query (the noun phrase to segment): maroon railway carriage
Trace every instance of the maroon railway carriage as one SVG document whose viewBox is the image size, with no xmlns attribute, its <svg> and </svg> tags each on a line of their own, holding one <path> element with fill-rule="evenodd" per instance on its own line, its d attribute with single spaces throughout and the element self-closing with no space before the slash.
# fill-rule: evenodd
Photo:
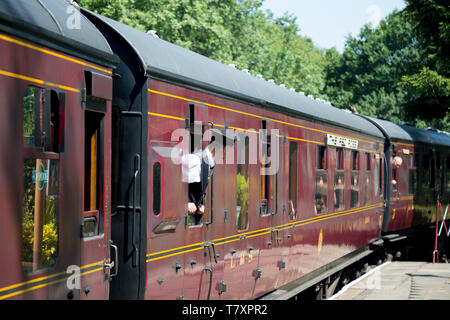
<svg viewBox="0 0 450 320">
<path fill-rule="evenodd" d="M 450 134 L 417 128 L 407 125 L 398 125 L 385 120 L 365 117 L 377 125 L 386 137 L 385 148 L 386 159 L 391 159 L 386 162 L 387 177 L 385 190 L 386 204 L 382 233 L 391 241 L 398 239 L 404 240 L 429 227 L 435 225 L 436 219 L 436 209 L 438 198 L 444 209 L 450 202 Z M 396 167 L 394 163 L 394 157 L 400 157 L 402 161 L 401 165 Z M 438 219 L 442 221 L 441 214 Z M 428 239 L 434 240 L 433 236 Z"/>
<path fill-rule="evenodd" d="M 113 156 L 111 238 L 118 247 L 118 255 L 111 284 L 111 298 L 180 299 L 250 299 L 262 296 L 295 280 L 297 284 L 341 262 L 356 256 L 364 248 L 380 236 L 383 213 L 383 161 L 384 135 L 367 120 L 219 63 L 117 22 L 88 11 L 83 11 L 104 35 L 120 62 L 116 70 L 118 77 L 114 79 L 112 131 Z M 210 130 L 216 139 L 216 165 L 208 187 L 205 214 L 201 216 L 188 215 L 185 210 L 187 199 L 187 184 L 182 182 L 182 168 L 179 162 L 183 143 L 191 136 L 193 140 L 205 138 L 203 148 L 210 139 L 201 134 Z M 270 169 L 259 154 L 263 146 L 271 150 L 266 154 L 272 166 L 277 163 L 274 153 L 279 155 L 277 174 L 261 175 L 261 169 Z M 245 161 L 237 163 L 238 150 L 245 151 Z M 263 128 L 274 134 L 270 138 L 259 135 Z"/>
<path fill-rule="evenodd" d="M 58 299 L 77 298 L 103 299 L 109 297 L 109 281 L 104 277 L 110 273 L 105 267 L 109 260 L 109 234 L 110 204 L 109 193 L 111 162 L 110 157 L 112 70 L 116 60 L 104 38 L 77 9 L 65 1 L 1 0 L 0 6 L 0 103 L 2 114 L 0 118 L 0 241 L 0 299 Z"/>
</svg>

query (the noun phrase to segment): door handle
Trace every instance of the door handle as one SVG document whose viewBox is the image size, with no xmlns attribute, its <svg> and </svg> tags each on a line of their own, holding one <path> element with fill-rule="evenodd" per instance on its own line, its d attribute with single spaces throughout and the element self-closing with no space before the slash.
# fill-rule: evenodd
<svg viewBox="0 0 450 320">
<path fill-rule="evenodd" d="M 105 269 L 107 269 L 112 270 L 114 267 L 114 273 L 110 273 L 109 278 L 110 282 L 112 278 L 113 277 L 117 276 L 118 272 L 118 248 L 115 244 L 114 246 L 112 239 L 108 241 L 110 247 L 114 249 L 114 260 L 109 263 L 104 262 L 103 268 L 104 267 L 104 271 L 106 271 Z"/>
<path fill-rule="evenodd" d="M 139 174 L 140 168 L 140 155 L 136 153 L 134 161 L 134 168 L 135 170 L 133 178 L 133 202 L 132 223 L 132 244 L 133 248 L 132 261 L 132 266 L 136 268 L 138 257 L 138 247 L 136 243 L 136 234 L 135 236 L 136 230 L 136 191 L 137 187 L 136 183 L 138 174 Z"/>
</svg>

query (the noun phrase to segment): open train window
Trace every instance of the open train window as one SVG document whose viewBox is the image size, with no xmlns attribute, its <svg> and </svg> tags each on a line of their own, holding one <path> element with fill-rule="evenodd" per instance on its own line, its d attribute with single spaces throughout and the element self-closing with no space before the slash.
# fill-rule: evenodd
<svg viewBox="0 0 450 320">
<path fill-rule="evenodd" d="M 360 155 L 358 151 L 353 150 L 352 153 L 352 170 L 360 170 Z"/>
<path fill-rule="evenodd" d="M 261 198 L 260 215 L 263 216 L 271 215 L 276 213 L 277 187 L 277 173 L 270 174 L 266 171 L 270 171 L 270 166 L 275 165 L 269 162 L 268 158 L 272 160 L 277 157 L 272 157 L 272 145 L 271 136 L 266 128 L 266 120 L 262 120 L 262 135 L 259 136 L 262 140 L 260 146 L 263 146 L 263 151 L 265 147 L 266 149 L 262 152 L 261 179 Z"/>
<path fill-rule="evenodd" d="M 343 170 L 344 168 L 344 149 L 342 148 L 336 148 L 336 169 L 339 170 Z"/>
<path fill-rule="evenodd" d="M 325 146 L 318 146 L 317 149 L 317 169 L 326 169 L 327 167 L 327 147 Z"/>
<path fill-rule="evenodd" d="M 290 141 L 289 146 L 289 210 L 288 208 L 289 215 L 289 219 L 292 220 L 296 219 L 297 215 L 297 201 L 298 171 L 298 146 L 296 141 Z"/>
<path fill-rule="evenodd" d="M 371 171 L 372 167 L 371 169 L 371 160 L 370 153 L 366 152 L 365 154 L 366 164 L 366 171 Z"/>
<path fill-rule="evenodd" d="M 22 218 L 22 265 L 24 273 L 29 274 L 49 268 L 55 265 L 58 254 L 58 205 L 60 201 L 59 174 L 59 153 L 62 148 L 63 136 L 63 109 L 64 95 L 54 91 L 30 86 L 25 91 L 23 103 L 23 136 L 24 160 Z"/>
<path fill-rule="evenodd" d="M 103 219 L 103 209 L 102 205 L 103 199 L 103 159 L 104 137 L 104 113 L 85 110 L 85 117 L 84 155 L 84 219 L 83 236 L 86 237 L 96 236 L 102 233 Z"/>
</svg>

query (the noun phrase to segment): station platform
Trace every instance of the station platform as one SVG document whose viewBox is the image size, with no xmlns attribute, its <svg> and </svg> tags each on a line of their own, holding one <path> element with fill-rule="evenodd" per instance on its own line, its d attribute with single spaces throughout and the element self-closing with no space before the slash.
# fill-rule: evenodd
<svg viewBox="0 0 450 320">
<path fill-rule="evenodd" d="M 438 263 L 434 264 L 425 262 L 398 262 L 387 262 L 372 269 L 359 278 L 344 286 L 341 290 L 331 297 L 328 300 L 450 300 L 450 264 L 444 263 Z"/>
</svg>

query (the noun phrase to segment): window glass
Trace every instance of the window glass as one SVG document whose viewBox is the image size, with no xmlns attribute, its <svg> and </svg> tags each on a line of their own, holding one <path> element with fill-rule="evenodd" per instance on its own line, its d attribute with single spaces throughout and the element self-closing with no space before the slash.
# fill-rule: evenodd
<svg viewBox="0 0 450 320">
<path fill-rule="evenodd" d="M 53 128 L 59 128 L 59 102 L 58 95 L 53 91 L 46 92 L 42 89 L 34 87 L 29 87 L 25 90 L 23 105 L 23 145 L 25 150 L 33 148 L 33 156 L 25 156 L 23 162 L 23 192 L 22 215 L 22 265 L 25 273 L 33 273 L 54 266 L 56 262 L 58 252 L 58 222 L 59 186 L 59 154 L 44 152 L 48 151 L 57 151 L 58 142 L 60 131 Z M 45 93 L 48 98 L 42 99 Z"/>
<path fill-rule="evenodd" d="M 159 162 L 155 162 L 153 166 L 153 214 L 156 215 L 160 214 L 161 210 L 161 165 Z"/>
<path fill-rule="evenodd" d="M 92 211 L 100 209 L 100 200 L 102 183 L 102 169 L 103 165 L 102 161 L 103 129 L 103 113 L 85 111 L 85 194 L 84 211 Z"/>
<path fill-rule="evenodd" d="M 28 86 L 25 92 L 24 99 L 24 109 L 23 126 L 24 146 L 29 147 L 41 147 L 41 116 L 41 89 L 36 87 Z"/>
<path fill-rule="evenodd" d="M 335 174 L 334 193 L 334 209 L 337 210 L 343 210 L 345 207 L 344 197 L 345 187 L 345 178 L 344 173 L 337 173 Z"/>
<path fill-rule="evenodd" d="M 242 164 L 237 164 L 237 192 L 236 215 L 236 222 L 238 230 L 244 230 L 248 228 L 249 218 L 248 220 L 249 212 L 249 137 L 245 135 L 245 162 Z"/>
<path fill-rule="evenodd" d="M 319 172 L 320 173 L 316 173 L 315 182 L 315 209 L 317 214 L 326 213 L 327 211 L 327 198 L 328 192 L 327 175 L 328 174 Z"/>
<path fill-rule="evenodd" d="M 366 170 L 369 171 L 371 170 L 371 160 L 370 153 L 365 153 L 366 157 Z"/>
<path fill-rule="evenodd" d="M 297 142 L 290 141 L 289 146 L 289 210 L 288 208 L 289 214 L 289 219 L 292 220 L 296 218 L 297 214 L 297 192 L 298 158 L 298 151 Z"/>
<path fill-rule="evenodd" d="M 378 162 L 376 159 L 374 162 L 374 171 L 373 186 L 374 194 L 376 197 L 378 193 L 379 183 L 379 179 Z"/>
<path fill-rule="evenodd" d="M 317 168 L 320 169 L 326 169 L 327 164 L 326 161 L 326 146 L 318 146 L 317 164 Z"/>
<path fill-rule="evenodd" d="M 276 212 L 277 179 L 278 173 L 276 173 L 271 175 L 267 174 L 261 174 L 261 201 L 260 214 L 263 216 L 272 214 Z M 273 159 L 271 154 L 272 150 L 271 137 L 266 131 L 267 135 L 265 137 L 266 140 L 261 143 L 266 144 L 267 150 L 267 154 L 263 154 L 266 152 L 263 152 L 262 167 L 263 171 L 269 171 L 263 169 L 268 168 L 272 165 L 270 163 L 264 164 L 266 161 L 266 156 Z M 263 123 L 263 127 L 265 127 L 264 122 Z"/>
<path fill-rule="evenodd" d="M 409 194 L 415 194 L 417 189 L 417 171 L 413 169 L 412 169 L 410 170 L 409 171 Z"/>
<path fill-rule="evenodd" d="M 364 201 L 363 205 L 369 204 L 371 201 L 371 186 L 372 188 L 371 180 L 371 176 L 370 174 L 366 174 L 364 178 Z"/>
<path fill-rule="evenodd" d="M 359 153 L 358 151 L 357 151 L 352 151 L 352 170 L 360 170 L 360 165 L 359 160 L 360 162 Z"/>
<path fill-rule="evenodd" d="M 342 148 L 337 148 L 336 151 L 336 169 L 339 170 L 343 170 L 344 168 L 344 149 Z"/>
<path fill-rule="evenodd" d="M 356 173 L 352 173 L 351 176 L 351 193 L 350 202 L 351 208 L 358 207 L 359 205 L 359 174 Z"/>
</svg>

